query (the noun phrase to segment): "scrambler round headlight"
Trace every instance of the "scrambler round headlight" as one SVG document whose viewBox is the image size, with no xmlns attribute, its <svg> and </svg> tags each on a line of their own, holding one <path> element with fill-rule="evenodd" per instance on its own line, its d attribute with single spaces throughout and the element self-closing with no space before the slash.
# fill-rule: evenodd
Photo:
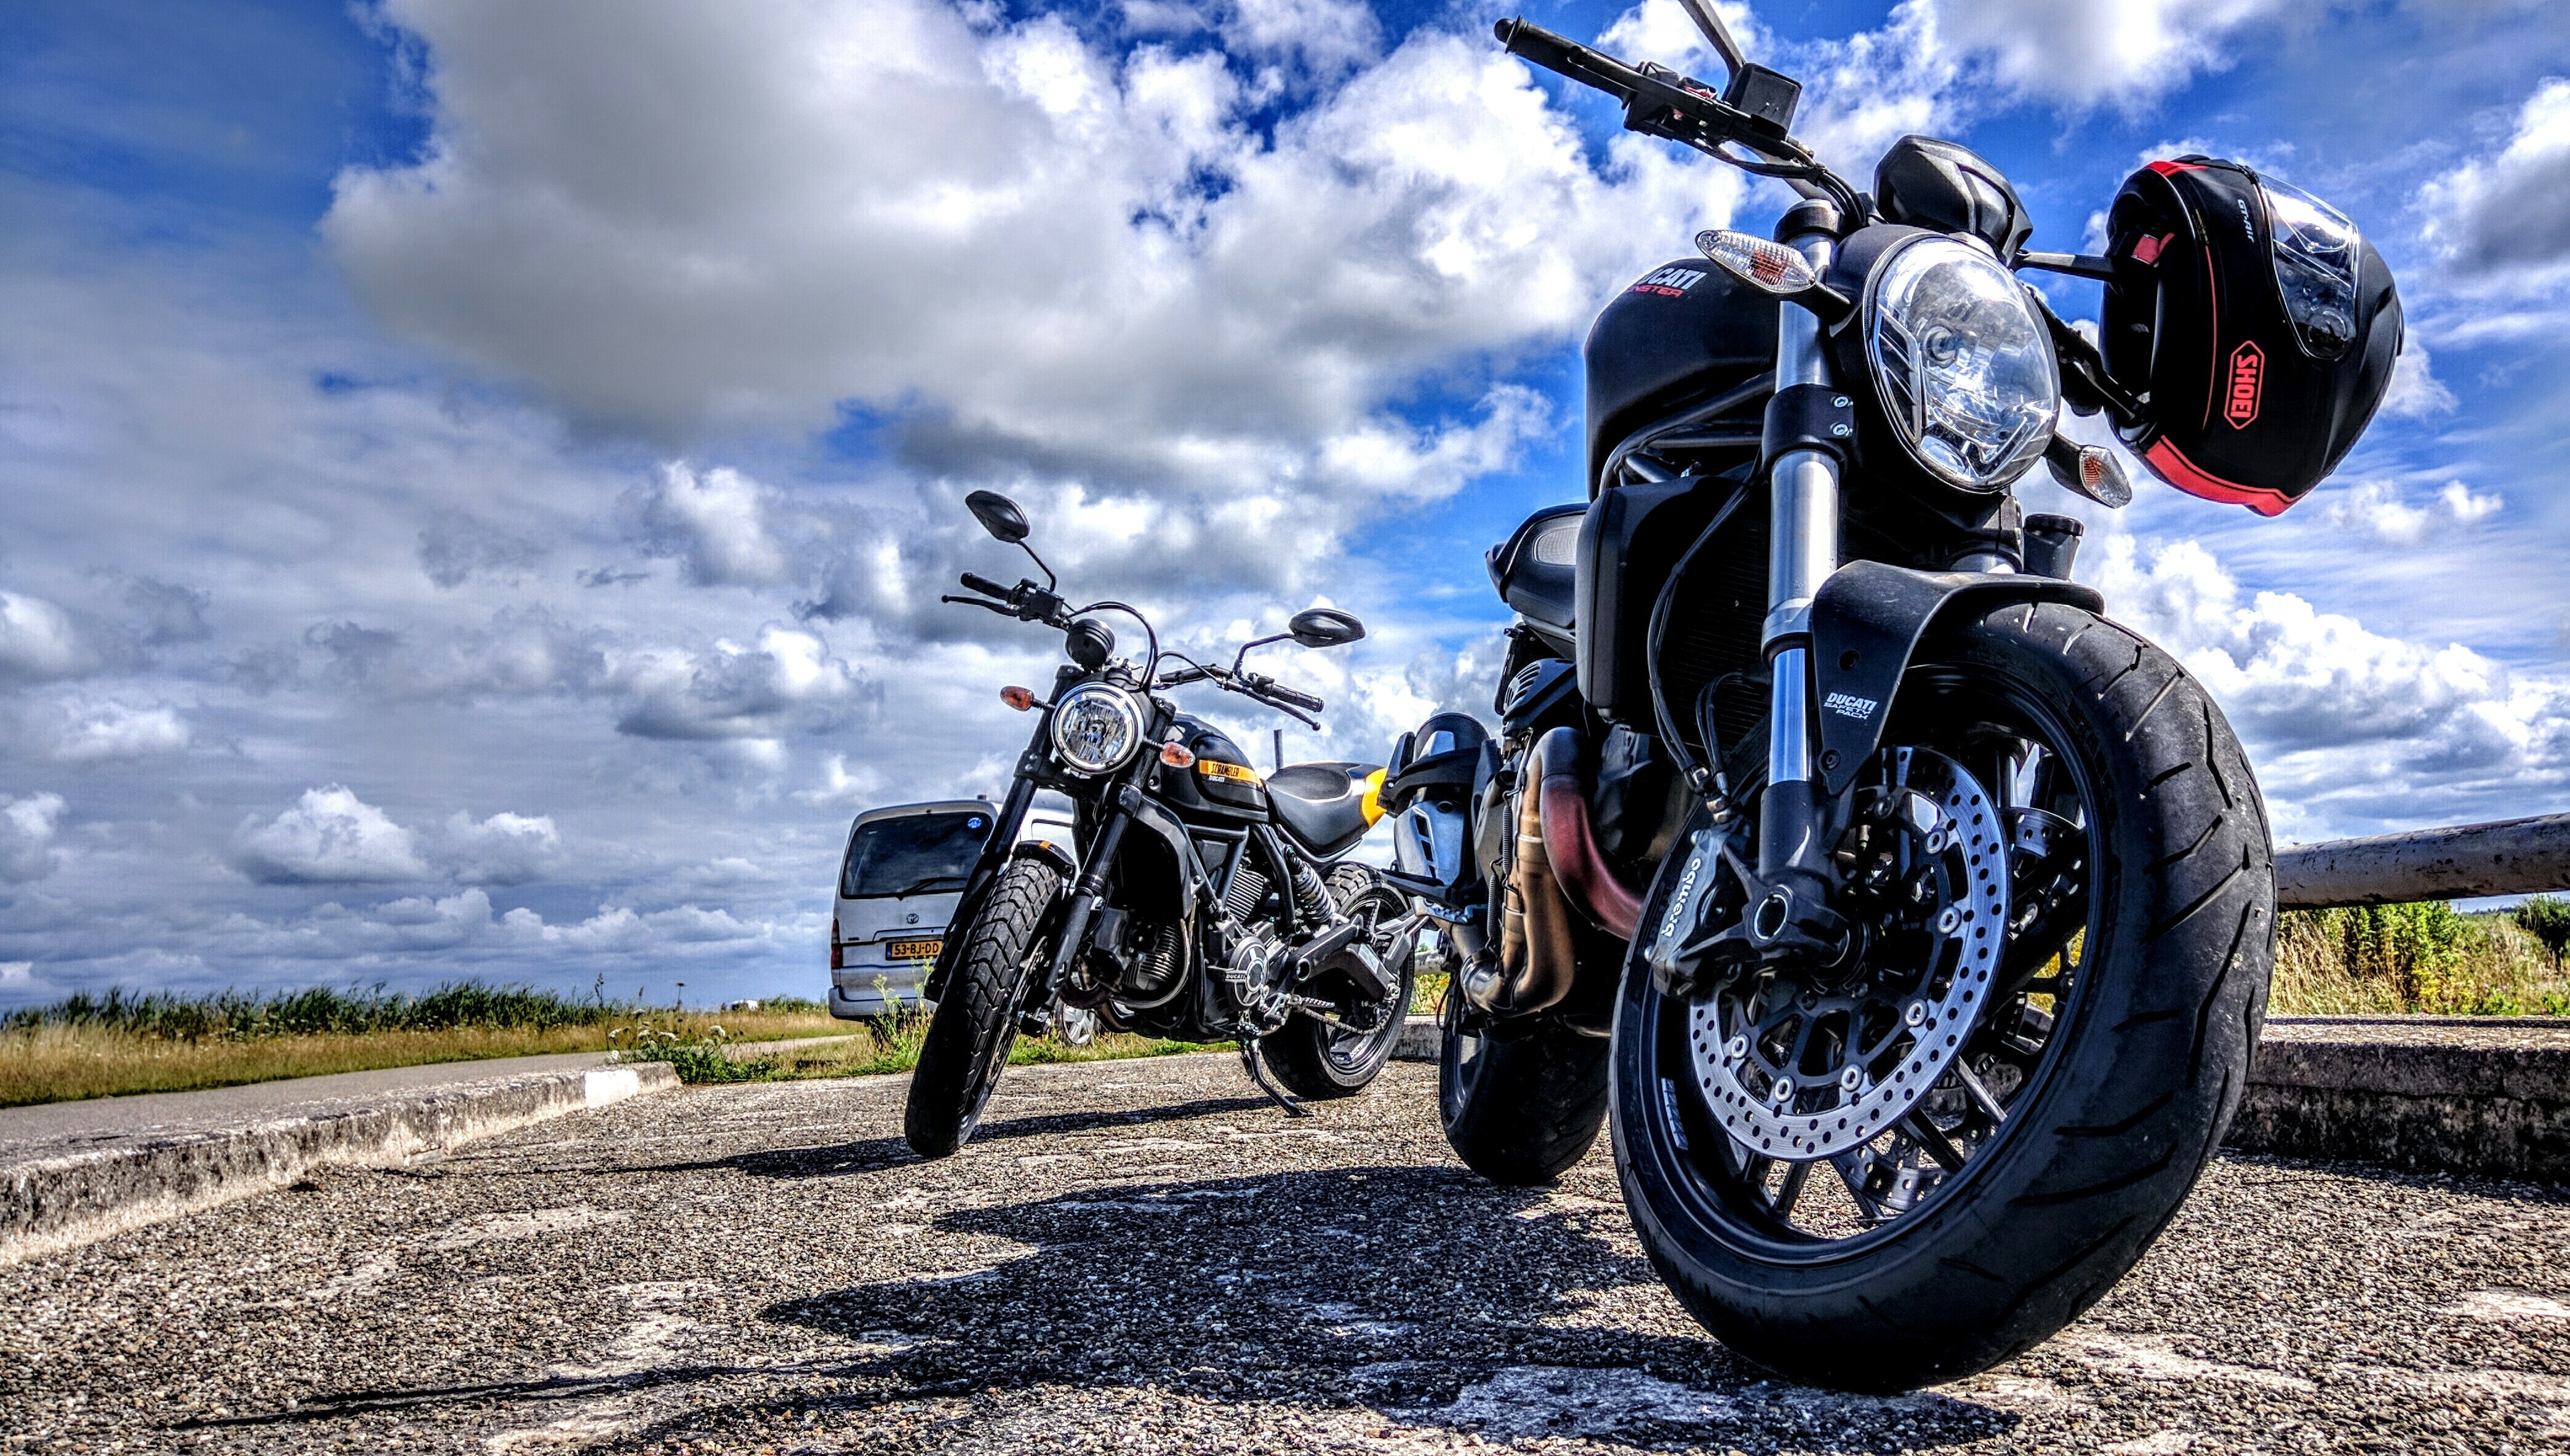
<svg viewBox="0 0 2570 1456">
<path fill-rule="evenodd" d="M 1055 705 L 1050 726 L 1054 749 L 1068 767 L 1084 774 L 1106 774 L 1130 760 L 1143 737 L 1141 715 L 1132 694 L 1108 684 L 1093 681 L 1071 689 Z"/>
<path fill-rule="evenodd" d="M 1914 459 L 1944 484 L 1985 492 L 2009 484 L 2037 460 L 2053 432 L 2059 408 L 2058 368 L 2046 329 L 2009 271 L 1978 246 L 1930 234 L 1897 244 L 1868 281 L 1865 315 L 1868 356 L 1886 413 Z"/>
</svg>

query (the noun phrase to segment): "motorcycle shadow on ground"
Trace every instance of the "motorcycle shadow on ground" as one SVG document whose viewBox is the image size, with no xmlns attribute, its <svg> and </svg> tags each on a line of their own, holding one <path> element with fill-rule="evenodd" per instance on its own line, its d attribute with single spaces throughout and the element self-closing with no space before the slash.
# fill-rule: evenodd
<svg viewBox="0 0 2570 1456">
<path fill-rule="evenodd" d="M 2014 1426 L 2013 1414 L 1942 1395 L 1851 1397 L 1778 1382 L 1699 1334 L 1666 1297 L 1648 1263 L 1605 1235 L 1627 1216 L 1606 1200 L 1499 1188 L 1453 1167 L 1373 1167 L 1088 1189 L 945 1213 L 936 1228 L 1024 1245 L 1028 1251 L 981 1271 L 935 1279 L 894 1278 L 768 1305 L 761 1317 L 897 1351 L 846 1371 L 831 1404 L 865 1410 L 948 1395 L 967 1397 L 941 1439 L 1006 1447 L 1036 1405 L 1072 1391 L 1082 1410 L 1207 1401 L 1293 1427 L 1351 1419 L 1360 1434 L 1392 1426 L 1508 1440 L 1558 1436 L 1640 1448 L 1693 1445 L 1865 1450 L 1985 1440 Z M 683 1429 L 724 1424 L 699 1407 Z"/>
<path fill-rule="evenodd" d="M 709 1160 L 642 1165 L 617 1164 L 593 1170 L 599 1174 L 670 1173 L 730 1170 L 761 1178 L 792 1179 L 843 1177 L 871 1172 L 920 1159 L 900 1137 L 885 1137 L 835 1145 L 767 1150 Z M 1132 1127 L 1263 1110 L 1273 1106 L 1263 1097 L 1201 1099 L 1163 1107 L 1125 1111 L 1087 1111 L 1019 1117 L 985 1124 L 974 1132 L 975 1147 L 1027 1138 L 1061 1136 L 1111 1128 Z"/>
</svg>

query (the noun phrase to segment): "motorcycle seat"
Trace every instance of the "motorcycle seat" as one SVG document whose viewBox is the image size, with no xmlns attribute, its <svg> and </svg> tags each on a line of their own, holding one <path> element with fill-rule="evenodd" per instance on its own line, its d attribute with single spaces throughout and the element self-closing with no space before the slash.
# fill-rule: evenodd
<svg viewBox="0 0 2570 1456">
<path fill-rule="evenodd" d="M 1299 846 L 1319 859 L 1333 858 L 1354 846 L 1374 823 L 1366 808 L 1369 778 L 1381 771 L 1378 765 L 1354 762 L 1330 761 L 1288 765 L 1273 772 L 1266 780 L 1270 807 L 1277 822 Z"/>
</svg>

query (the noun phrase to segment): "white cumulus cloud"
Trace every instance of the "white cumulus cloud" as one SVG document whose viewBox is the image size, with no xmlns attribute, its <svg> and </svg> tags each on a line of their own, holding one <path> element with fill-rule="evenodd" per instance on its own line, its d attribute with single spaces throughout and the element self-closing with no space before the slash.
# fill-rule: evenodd
<svg viewBox="0 0 2570 1456">
<path fill-rule="evenodd" d="M 58 869 L 61 855 L 53 845 L 58 826 L 67 806 L 60 793 L 42 792 L 23 796 L 0 795 L 0 881 L 23 882 L 43 878 Z"/>
<path fill-rule="evenodd" d="M 2552 78 L 2544 80 L 2522 104 L 2509 142 L 2495 154 L 2471 160 L 2421 189 L 2420 202 L 2428 213 L 2427 238 L 2457 264 L 2472 272 L 2548 276 L 2570 261 L 2570 79 Z"/>
<path fill-rule="evenodd" d="M 769 534 L 764 488 L 734 469 L 720 467 L 698 472 L 679 461 L 664 464 L 653 487 L 642 494 L 638 507 L 648 550 L 684 560 L 690 579 L 699 585 L 774 586 L 788 581 L 794 571 L 785 548 Z"/>
<path fill-rule="evenodd" d="M 2556 792 L 2570 777 L 2570 682 L 2510 669 L 2461 645 L 2412 641 L 2372 631 L 2349 616 L 2320 611 L 2298 595 L 2273 591 L 2250 593 L 2200 543 L 2184 540 L 2147 549 L 2127 535 L 2108 535 L 2096 578 L 2113 612 L 2177 656 L 2213 692 L 2251 752 L 2285 838 L 2314 823 L 2419 824 L 2460 822 L 2525 812 L 2528 793 Z"/>
<path fill-rule="evenodd" d="M 415 835 L 342 784 L 306 789 L 297 802 L 264 823 L 246 819 L 233 836 L 233 863 L 249 877 L 263 883 L 352 883 L 409 881 L 429 878 L 432 872 L 419 853 Z"/>
<path fill-rule="evenodd" d="M 94 672 L 101 666 L 101 656 L 92 640 L 63 608 L 42 598 L 0 590 L 0 680 L 43 681 L 75 677 Z"/>
<path fill-rule="evenodd" d="M 24 722 L 24 733 L 44 756 L 60 762 L 87 763 L 151 757 L 184 751 L 192 742 L 192 728 L 176 709 L 166 706 L 140 707 L 114 700 L 75 698 L 50 702 L 30 711 Z"/>
<path fill-rule="evenodd" d="M 559 871 L 566 862 L 561 836 L 552 817 L 499 812 L 477 821 L 461 809 L 452 814 L 434 837 L 430 848 L 438 862 L 462 883 L 511 885 L 542 879 Z"/>
<path fill-rule="evenodd" d="M 2415 547 L 2438 531 L 2480 522 L 2504 508 L 2504 498 L 2496 493 L 2475 493 L 2460 481 L 2450 481 L 2424 504 L 2410 504 L 2395 481 L 2365 480 L 2343 491 L 2333 490 L 2322 518 L 2333 526 L 2363 531 L 2388 544 Z"/>
</svg>

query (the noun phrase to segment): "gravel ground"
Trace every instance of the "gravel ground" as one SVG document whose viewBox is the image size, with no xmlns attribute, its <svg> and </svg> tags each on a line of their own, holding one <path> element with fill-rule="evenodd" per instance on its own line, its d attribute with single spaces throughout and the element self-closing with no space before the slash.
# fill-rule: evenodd
<svg viewBox="0 0 2570 1456">
<path fill-rule="evenodd" d="M 1551 1192 L 1499 1191 L 1455 1165 L 1435 1129 L 1433 1068 L 1396 1065 L 1370 1094 L 1291 1123 L 1250 1093 L 1232 1058 L 1190 1058 L 1013 1070 L 973 1146 L 947 1163 L 919 1163 L 897 1139 L 903 1079 L 696 1088 L 574 1116 L 402 1171 L 353 1171 L 0 1273 L 0 1451 L 976 1452 L 1031 1449 L 1129 1452 L 1404 1451 L 1464 1448 L 2105 1452 L 2570 1449 L 2570 1202 L 2558 1191 L 2256 1160 L 2223 1161 L 2142 1267 L 2080 1324 L 2024 1358 L 1975 1379 L 1898 1399 L 1848 1398 L 1778 1383 L 1703 1337 L 1637 1253 L 1603 1146 Z"/>
</svg>

